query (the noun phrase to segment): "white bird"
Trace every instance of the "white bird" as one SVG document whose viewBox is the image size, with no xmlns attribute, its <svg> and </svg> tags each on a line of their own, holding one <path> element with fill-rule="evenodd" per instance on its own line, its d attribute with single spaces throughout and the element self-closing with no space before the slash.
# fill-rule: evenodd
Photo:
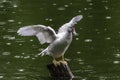
<svg viewBox="0 0 120 80">
<path fill-rule="evenodd" d="M 53 61 L 54 63 L 58 62 L 54 59 L 62 56 L 62 61 L 66 61 L 64 59 L 64 54 L 68 48 L 72 40 L 73 34 L 75 35 L 78 33 L 76 33 L 74 25 L 84 17 L 81 15 L 79 15 L 74 17 L 67 23 L 66 23 L 59 28 L 58 33 L 56 33 L 54 29 L 48 26 L 42 25 L 35 25 L 25 26 L 21 28 L 17 31 L 18 34 L 22 36 L 36 36 L 40 42 L 40 44 L 49 43 L 48 47 L 45 49 L 39 54 L 37 54 L 42 56 L 45 55 L 49 55 L 53 57 Z"/>
</svg>

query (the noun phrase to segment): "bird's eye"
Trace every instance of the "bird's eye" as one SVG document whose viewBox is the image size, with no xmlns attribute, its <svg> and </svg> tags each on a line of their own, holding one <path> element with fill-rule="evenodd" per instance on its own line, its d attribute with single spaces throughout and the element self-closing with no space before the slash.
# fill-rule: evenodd
<svg viewBox="0 0 120 80">
<path fill-rule="evenodd" d="M 69 27 L 69 29 L 72 29 L 72 27 Z"/>
<path fill-rule="evenodd" d="M 74 28 L 70 27 L 68 29 L 69 32 L 73 31 L 73 29 Z"/>
</svg>

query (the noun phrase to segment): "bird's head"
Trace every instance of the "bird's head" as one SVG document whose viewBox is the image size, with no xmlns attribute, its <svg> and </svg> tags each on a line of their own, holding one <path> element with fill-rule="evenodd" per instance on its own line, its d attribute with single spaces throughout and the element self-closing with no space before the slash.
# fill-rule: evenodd
<svg viewBox="0 0 120 80">
<path fill-rule="evenodd" d="M 77 34 L 74 26 L 70 26 L 72 27 L 68 27 L 68 32 L 72 33 L 75 37 L 76 36 L 78 35 L 78 32 Z"/>
</svg>

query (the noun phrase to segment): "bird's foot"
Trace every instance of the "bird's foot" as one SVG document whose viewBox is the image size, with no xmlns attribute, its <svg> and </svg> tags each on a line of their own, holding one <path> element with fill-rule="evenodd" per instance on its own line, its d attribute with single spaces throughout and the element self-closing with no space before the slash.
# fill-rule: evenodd
<svg viewBox="0 0 120 80">
<path fill-rule="evenodd" d="M 62 60 L 58 62 L 66 65 L 67 65 L 67 61 L 63 60 Z"/>
<path fill-rule="evenodd" d="M 63 64 L 67 65 L 67 60 L 66 62 L 63 54 L 61 62 L 60 60 L 59 62 Z"/>
<path fill-rule="evenodd" d="M 59 61 L 53 60 L 53 64 L 56 66 L 61 64 L 60 63 Z"/>
</svg>

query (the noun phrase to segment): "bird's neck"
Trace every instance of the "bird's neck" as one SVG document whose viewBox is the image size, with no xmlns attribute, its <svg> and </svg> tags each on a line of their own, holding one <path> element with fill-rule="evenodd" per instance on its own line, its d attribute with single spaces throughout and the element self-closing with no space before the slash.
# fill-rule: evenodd
<svg viewBox="0 0 120 80">
<path fill-rule="evenodd" d="M 72 39 L 72 32 L 68 32 L 67 30 L 65 37 L 66 36 L 67 39 Z"/>
</svg>

